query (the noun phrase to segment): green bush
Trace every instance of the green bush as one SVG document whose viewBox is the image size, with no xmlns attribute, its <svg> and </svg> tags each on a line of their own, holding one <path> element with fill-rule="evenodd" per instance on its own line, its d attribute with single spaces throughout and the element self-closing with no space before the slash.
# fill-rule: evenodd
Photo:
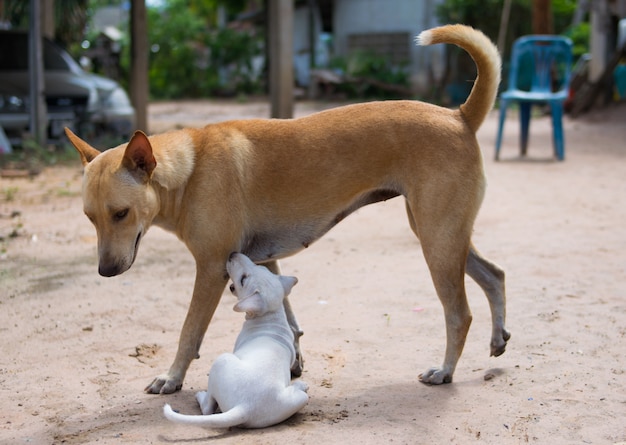
<svg viewBox="0 0 626 445">
<path fill-rule="evenodd" d="M 342 92 L 351 98 L 368 99 L 390 99 L 405 96 L 384 86 L 391 86 L 408 90 L 410 85 L 409 73 L 406 64 L 393 65 L 387 57 L 366 51 L 356 51 L 346 58 L 336 58 L 331 61 L 330 67 L 345 74 L 345 82 L 338 86 L 338 91 Z"/>
<path fill-rule="evenodd" d="M 206 20 L 187 7 L 176 7 L 176 1 L 172 1 L 166 10 L 148 8 L 148 38 L 150 46 L 149 74 L 150 96 L 157 99 L 192 98 L 208 97 L 215 95 L 230 95 L 255 93 L 261 89 L 260 81 L 255 77 L 252 68 L 252 58 L 263 53 L 260 39 L 250 33 L 226 28 L 218 30 L 212 29 L 206 24 Z M 130 60 L 128 39 L 123 43 L 122 70 L 129 70 Z"/>
</svg>

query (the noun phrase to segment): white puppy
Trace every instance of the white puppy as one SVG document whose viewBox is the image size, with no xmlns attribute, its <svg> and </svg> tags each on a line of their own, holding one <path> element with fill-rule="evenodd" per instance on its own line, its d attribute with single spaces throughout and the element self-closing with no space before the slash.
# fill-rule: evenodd
<svg viewBox="0 0 626 445">
<path fill-rule="evenodd" d="M 275 275 L 264 267 L 255 264 L 243 254 L 232 253 L 227 263 L 227 270 L 233 282 L 230 289 L 239 299 L 233 310 L 246 313 L 246 319 L 236 342 L 233 353 L 222 354 L 215 361 L 210 370 L 207 390 L 196 394 L 203 415 L 185 415 L 174 412 L 168 403 L 164 407 L 164 414 L 170 421 L 210 428 L 226 428 L 236 426 L 250 428 L 262 428 L 279 423 L 296 413 L 308 402 L 307 385 L 299 380 L 291 384 L 290 369 L 296 358 L 294 346 L 294 335 L 288 323 L 282 301 L 297 282 L 297 278 Z"/>
</svg>

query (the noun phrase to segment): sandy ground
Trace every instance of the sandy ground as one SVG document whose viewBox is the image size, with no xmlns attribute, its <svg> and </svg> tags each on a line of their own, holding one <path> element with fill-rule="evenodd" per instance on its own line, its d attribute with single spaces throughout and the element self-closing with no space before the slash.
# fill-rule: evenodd
<svg viewBox="0 0 626 445">
<path fill-rule="evenodd" d="M 566 121 L 566 162 L 551 161 L 551 127 L 547 117 L 532 119 L 529 159 L 517 159 L 517 123 L 508 119 L 502 163 L 492 162 L 497 117 L 494 112 L 479 132 L 490 187 L 475 227 L 474 240 L 480 251 L 507 270 L 508 326 L 513 335 L 504 356 L 489 358 L 490 319 L 487 302 L 479 288 L 468 279 L 467 287 L 474 320 L 452 384 L 436 387 L 419 384 L 417 374 L 443 360 L 444 319 L 418 244 L 408 228 L 401 199 L 361 209 L 304 252 L 282 262 L 284 272 L 300 278 L 291 298 L 305 333 L 302 342 L 306 363 L 303 378 L 310 386 L 310 402 L 300 413 L 278 426 L 260 430 L 215 431 L 187 428 L 164 421 L 160 410 L 166 401 L 185 413 L 198 413 L 193 393 L 206 387 L 206 374 L 215 356 L 231 349 L 244 317 L 231 310 L 235 298 L 226 293 L 206 334 L 200 359 L 191 364 L 182 392 L 167 396 L 147 395 L 142 391 L 155 375 L 166 371 L 172 361 L 193 285 L 194 265 L 190 254 L 174 236 L 154 227 L 145 239 L 134 267 L 119 277 L 105 279 L 97 274 L 95 231 L 83 214 L 80 194 L 81 166 L 49 168 L 34 179 L 0 179 L 0 348 L 0 444 L 156 443 L 358 444 L 479 444 L 613 444 L 626 442 L 626 105 Z M 238 117 L 268 116 L 265 103 L 192 102 L 152 105 L 149 116 L 153 131 Z M 299 116 L 332 105 L 301 103 L 296 109 Z"/>
</svg>

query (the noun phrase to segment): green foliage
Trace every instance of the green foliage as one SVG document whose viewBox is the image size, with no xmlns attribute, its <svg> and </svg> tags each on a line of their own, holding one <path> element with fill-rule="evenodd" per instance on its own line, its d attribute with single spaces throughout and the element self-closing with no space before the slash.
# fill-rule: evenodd
<svg viewBox="0 0 626 445">
<path fill-rule="evenodd" d="M 148 40 L 151 46 L 149 75 L 150 91 L 154 98 L 204 97 L 216 94 L 247 94 L 259 92 L 261 85 L 253 74 L 252 61 L 255 56 L 262 54 L 262 40 L 247 32 L 225 29 L 217 30 L 218 12 L 220 6 L 224 7 L 230 19 L 248 5 L 246 0 L 163 0 L 162 7 L 147 7 L 148 21 Z M 93 43 L 98 33 L 92 32 L 85 36 L 85 31 L 88 18 L 98 8 L 111 5 L 118 6 L 122 0 L 55 0 L 56 38 L 76 56 L 82 53 L 80 43 L 85 37 Z M 6 18 L 16 27 L 28 27 L 29 2 L 22 0 L 4 0 L 4 11 Z M 122 41 L 121 68 L 121 83 L 126 86 L 130 69 L 130 38 L 126 31 Z"/>
<path fill-rule="evenodd" d="M 28 26 L 30 3 L 29 1 L 17 0 L 5 0 L 2 5 L 3 20 L 8 21 L 14 28 L 27 28 Z"/>
<path fill-rule="evenodd" d="M 570 28 L 566 30 L 564 34 L 568 36 L 572 40 L 574 45 L 573 50 L 574 58 L 576 59 L 582 55 L 590 51 L 589 46 L 591 27 L 589 22 L 583 22 L 576 26 Z"/>
<path fill-rule="evenodd" d="M 500 0 L 446 0 L 437 7 L 437 15 L 441 23 L 460 23 L 472 26 L 479 29 L 494 41 L 497 41 L 502 11 L 504 2 Z M 522 35 L 531 33 L 532 16 L 531 11 L 531 0 L 512 0 L 511 9 L 507 36 L 504 54 L 506 56 L 514 39 Z"/>
<path fill-rule="evenodd" d="M 81 39 L 87 22 L 87 18 L 88 0 L 55 0 L 53 13 L 55 22 L 55 40 L 64 45 L 68 45 Z M 4 19 L 6 20 L 15 28 L 27 29 L 29 27 L 30 7 L 30 1 L 26 0 L 3 0 L 0 4 L 3 8 Z"/>
<path fill-rule="evenodd" d="M 217 25 L 217 12 L 219 7 L 221 6 L 225 8 L 227 13 L 231 16 L 235 15 L 246 8 L 248 0 L 186 0 L 184 3 L 189 10 L 195 15 L 203 17 L 207 19 L 207 23 L 213 26 Z M 172 2 L 172 0 L 164 0 L 168 3 Z M 174 0 L 175 2 L 179 0 Z"/>
<path fill-rule="evenodd" d="M 444 0 L 437 9 L 438 18 L 443 23 L 461 23 L 469 25 L 481 30 L 495 42 L 498 38 L 501 16 L 504 3 L 502 0 Z M 551 4 L 554 28 L 554 33 L 568 35 L 575 43 L 574 54 L 579 55 L 588 51 L 589 27 L 585 22 L 573 29 L 570 28 L 573 15 L 576 9 L 576 0 L 553 0 Z M 507 71 L 511 48 L 514 40 L 524 35 L 532 34 L 532 0 L 512 0 L 507 32 L 504 48 L 500 48 L 503 61 L 504 72 L 503 79 L 507 80 Z M 469 56 L 464 52 L 455 48 L 448 52 L 449 65 L 457 68 L 450 75 L 449 81 L 453 84 L 460 85 L 464 84 L 466 80 L 475 76 L 475 67 Z"/>
<path fill-rule="evenodd" d="M 251 94 L 260 92 L 261 88 L 260 81 L 256 78 L 252 64 L 254 58 L 263 54 L 262 41 L 251 33 L 238 31 L 227 28 L 207 34 L 205 43 L 210 55 L 207 71 L 219 73 L 219 84 L 210 90 L 215 94 L 230 94 L 240 93 Z"/>
<path fill-rule="evenodd" d="M 446 0 L 437 7 L 437 16 L 442 23 L 462 23 L 478 28 L 494 41 L 498 38 L 501 16 L 504 3 L 502 0 Z M 532 33 L 532 0 L 512 0 L 505 46 L 503 53 L 504 58 L 508 58 L 513 41 L 518 37 Z M 571 23 L 572 18 L 576 8 L 576 0 L 552 0 L 551 8 L 553 16 L 554 30 L 556 34 L 562 34 L 566 32 Z"/>
<path fill-rule="evenodd" d="M 176 5 L 182 1 L 170 2 L 171 10 L 161 11 L 154 9 L 148 9 L 149 39 L 151 46 L 149 69 L 150 92 L 156 97 L 166 98 L 188 96 L 199 96 L 207 80 L 201 76 L 195 64 L 197 58 L 197 50 L 200 46 L 198 39 L 203 31 L 205 25 L 203 20 L 182 4 Z"/>
<path fill-rule="evenodd" d="M 187 7 L 188 2 L 184 0 L 169 0 L 164 10 L 152 8 L 148 10 L 149 28 L 149 40 L 151 47 L 149 77 L 151 97 L 162 99 L 189 97 L 204 97 L 216 94 L 254 93 L 260 87 L 253 77 L 251 62 L 254 57 L 262 53 L 260 41 L 251 34 L 230 29 L 211 30 L 207 22 L 214 21 L 206 4 L 197 5 L 197 8 Z M 203 6 L 204 15 L 198 15 L 196 11 Z M 129 56 L 123 55 L 126 64 Z"/>
<path fill-rule="evenodd" d="M 554 30 L 556 34 L 563 34 L 570 27 L 573 16 L 576 10 L 577 4 L 577 0 L 552 0 L 551 5 L 554 23 Z"/>
<path fill-rule="evenodd" d="M 11 153 L 0 156 L 0 167 L 4 168 L 26 170 L 33 174 L 38 173 L 43 167 L 61 164 L 70 162 L 74 162 L 78 159 L 78 155 L 76 151 L 68 145 L 66 146 L 59 146 L 49 145 L 44 147 L 40 145 L 31 137 L 24 137 L 20 149 L 16 149 Z"/>
<path fill-rule="evenodd" d="M 338 91 L 345 93 L 348 97 L 362 99 L 366 98 L 387 99 L 397 98 L 403 95 L 384 87 L 385 85 L 409 89 L 409 73 L 406 65 L 397 66 L 392 64 L 388 57 L 367 51 L 356 51 L 346 58 L 336 58 L 331 61 L 330 67 L 345 74 L 346 81 L 338 86 Z"/>
</svg>

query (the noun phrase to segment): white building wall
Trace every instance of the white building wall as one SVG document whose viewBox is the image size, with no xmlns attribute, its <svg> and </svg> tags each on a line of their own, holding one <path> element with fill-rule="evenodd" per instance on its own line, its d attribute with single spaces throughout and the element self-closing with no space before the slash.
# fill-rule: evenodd
<svg viewBox="0 0 626 445">
<path fill-rule="evenodd" d="M 411 51 L 410 69 L 412 73 L 412 84 L 418 90 L 426 87 L 431 75 L 437 77 L 443 74 L 443 44 L 427 48 L 419 47 L 413 43 L 414 37 L 421 31 L 438 25 L 436 18 L 436 6 L 442 0 L 336 0 L 333 18 L 334 44 L 335 54 L 342 56 L 347 56 L 348 35 L 355 34 L 390 32 L 407 32 Z"/>
</svg>

